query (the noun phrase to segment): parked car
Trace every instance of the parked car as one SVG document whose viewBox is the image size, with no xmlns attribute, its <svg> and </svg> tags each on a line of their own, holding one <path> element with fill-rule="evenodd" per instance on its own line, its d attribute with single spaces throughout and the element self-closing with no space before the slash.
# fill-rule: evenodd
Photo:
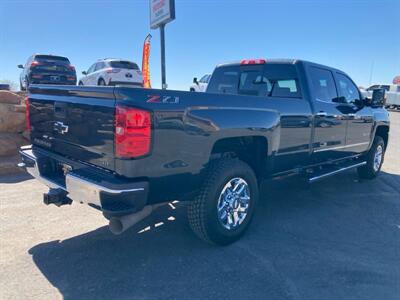
<svg viewBox="0 0 400 300">
<path fill-rule="evenodd" d="M 193 85 L 190 86 L 190 91 L 193 92 L 205 92 L 207 88 L 207 86 L 211 77 L 211 74 L 206 74 L 198 81 L 196 77 L 193 80 Z"/>
<path fill-rule="evenodd" d="M 10 90 L 10 84 L 6 84 L 0 83 L 0 90 Z"/>
<path fill-rule="evenodd" d="M 101 211 L 109 221 L 111 232 L 119 234 L 148 215 L 161 204 L 172 200 L 187 201 L 189 223 L 195 233 L 205 241 L 216 244 L 228 244 L 238 239 L 248 227 L 256 209 L 260 183 L 263 179 L 297 175 L 303 176 L 311 183 L 355 167 L 361 178 L 373 179 L 379 174 L 388 142 L 389 116 L 383 105 L 383 90 L 374 90 L 372 100 L 363 99 L 353 81 L 342 71 L 314 63 L 298 60 L 272 60 L 245 60 L 241 62 L 218 65 L 213 74 L 205 94 L 171 90 L 91 87 L 39 86 L 31 87 L 27 103 L 27 117 L 32 145 L 21 149 L 22 163 L 29 173 L 51 188 L 44 198 L 46 204 L 64 205 L 74 201 L 86 203 Z"/>
<path fill-rule="evenodd" d="M 79 79 L 79 85 L 97 85 L 101 86 L 110 85 L 122 85 L 138 87 L 143 87 L 143 78 L 142 73 L 136 63 L 130 61 L 118 59 L 102 59 L 93 64 L 87 71 L 81 73 L 85 76 Z"/>
<path fill-rule="evenodd" d="M 364 96 L 370 98 L 372 97 L 372 94 L 375 89 L 384 89 L 385 91 L 385 104 L 387 108 L 389 108 L 400 109 L 400 84 L 376 84 L 369 87 L 365 90 L 361 91 Z"/>
<path fill-rule="evenodd" d="M 68 58 L 61 56 L 42 54 L 35 54 L 29 57 L 25 65 L 18 65 L 18 68 L 24 69 L 23 70 L 20 75 L 20 89 L 25 91 L 30 84 L 53 84 L 72 85 L 76 85 L 76 71 L 74 66 L 70 62 Z"/>
</svg>

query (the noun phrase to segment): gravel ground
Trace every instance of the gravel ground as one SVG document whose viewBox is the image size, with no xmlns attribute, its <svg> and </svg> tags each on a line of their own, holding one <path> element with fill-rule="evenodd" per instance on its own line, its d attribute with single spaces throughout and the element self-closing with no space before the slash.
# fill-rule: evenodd
<svg viewBox="0 0 400 300">
<path fill-rule="evenodd" d="M 42 195 L 47 189 L 26 175 L 0 177 L 0 299 L 58 299 L 99 299 L 104 298 L 127 299 L 228 299 L 400 299 L 400 113 L 392 112 L 390 142 L 381 176 L 372 181 L 358 181 L 355 171 L 350 171 L 309 186 L 296 179 L 268 182 L 263 185 L 262 196 L 253 224 L 245 236 L 238 242 L 227 247 L 212 247 L 198 240 L 191 232 L 188 226 L 183 205 L 178 204 L 160 208 L 152 215 L 121 236 L 112 236 L 101 214 L 87 206 L 76 204 L 59 208 L 42 204 Z"/>
</svg>

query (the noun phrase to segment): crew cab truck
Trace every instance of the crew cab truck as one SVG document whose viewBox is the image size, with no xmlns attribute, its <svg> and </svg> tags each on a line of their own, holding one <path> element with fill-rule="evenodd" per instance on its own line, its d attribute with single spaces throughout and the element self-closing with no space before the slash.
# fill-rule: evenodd
<svg viewBox="0 0 400 300">
<path fill-rule="evenodd" d="M 215 69 L 206 93 L 194 93 L 181 91 L 119 87 L 80 87 L 40 85 L 30 85 L 27 101 L 27 116 L 32 145 L 21 149 L 22 167 L 51 188 L 44 196 L 44 203 L 58 205 L 69 204 L 73 201 L 85 203 L 101 211 L 110 222 L 111 231 L 118 234 L 149 214 L 160 204 L 173 200 L 186 201 L 189 223 L 195 233 L 206 242 L 224 245 L 237 240 L 245 231 L 253 216 L 259 194 L 259 184 L 262 179 L 297 174 L 312 182 L 355 167 L 360 177 L 371 179 L 379 174 L 388 142 L 389 122 L 388 112 L 383 108 L 384 91 L 376 89 L 371 100 L 363 99 L 354 82 L 342 71 L 310 62 L 298 60 L 272 60 L 257 59 L 219 65 Z"/>
</svg>

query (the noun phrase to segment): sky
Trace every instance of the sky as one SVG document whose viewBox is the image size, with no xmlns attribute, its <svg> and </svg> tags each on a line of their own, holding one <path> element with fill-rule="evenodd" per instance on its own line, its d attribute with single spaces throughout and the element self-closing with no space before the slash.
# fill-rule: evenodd
<svg viewBox="0 0 400 300">
<path fill-rule="evenodd" d="M 395 75 L 400 75 L 400 0 L 395 0 L 262 0 L 176 0 L 176 20 L 166 25 L 166 63 L 168 89 L 188 90 L 194 78 L 211 72 L 218 63 L 249 58 L 290 58 L 304 59 L 338 68 L 349 74 L 358 85 L 367 86 L 371 83 L 391 83 Z M 58 54 L 68 57 L 77 70 L 78 76 L 98 59 L 109 57 L 129 59 L 141 65 L 143 42 L 148 33 L 152 34 L 150 65 L 152 87 L 161 87 L 160 39 L 158 30 L 151 30 L 149 24 L 149 0 L 0 0 L 0 79 L 19 82 L 20 69 L 16 65 L 23 64 L 32 53 Z"/>
</svg>

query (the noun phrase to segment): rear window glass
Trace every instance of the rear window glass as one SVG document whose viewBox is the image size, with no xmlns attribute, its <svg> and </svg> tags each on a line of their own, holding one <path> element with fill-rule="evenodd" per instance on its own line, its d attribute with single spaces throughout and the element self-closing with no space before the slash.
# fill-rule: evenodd
<svg viewBox="0 0 400 300">
<path fill-rule="evenodd" d="M 37 55 L 36 57 L 35 55 L 35 60 L 39 62 L 45 62 L 49 61 L 54 62 L 58 62 L 69 63 L 69 62 L 68 58 L 59 56 L 45 55 Z"/>
<path fill-rule="evenodd" d="M 139 70 L 139 68 L 137 64 L 132 62 L 126 61 L 111 61 L 110 64 L 111 67 L 114 68 L 130 69 L 133 70 Z"/>
<path fill-rule="evenodd" d="M 338 97 L 334 80 L 332 72 L 328 70 L 315 67 L 310 67 L 310 76 L 309 78 L 311 82 L 312 89 L 314 93 L 315 100 L 326 102 L 330 102 L 334 99 Z"/>
<path fill-rule="evenodd" d="M 296 98 L 300 98 L 301 94 L 298 81 L 297 72 L 295 66 L 286 64 L 265 64 L 267 65 L 249 66 L 230 66 L 217 68 L 211 78 L 207 91 L 211 93 L 220 93 L 246 95 L 279 97 Z"/>
</svg>

